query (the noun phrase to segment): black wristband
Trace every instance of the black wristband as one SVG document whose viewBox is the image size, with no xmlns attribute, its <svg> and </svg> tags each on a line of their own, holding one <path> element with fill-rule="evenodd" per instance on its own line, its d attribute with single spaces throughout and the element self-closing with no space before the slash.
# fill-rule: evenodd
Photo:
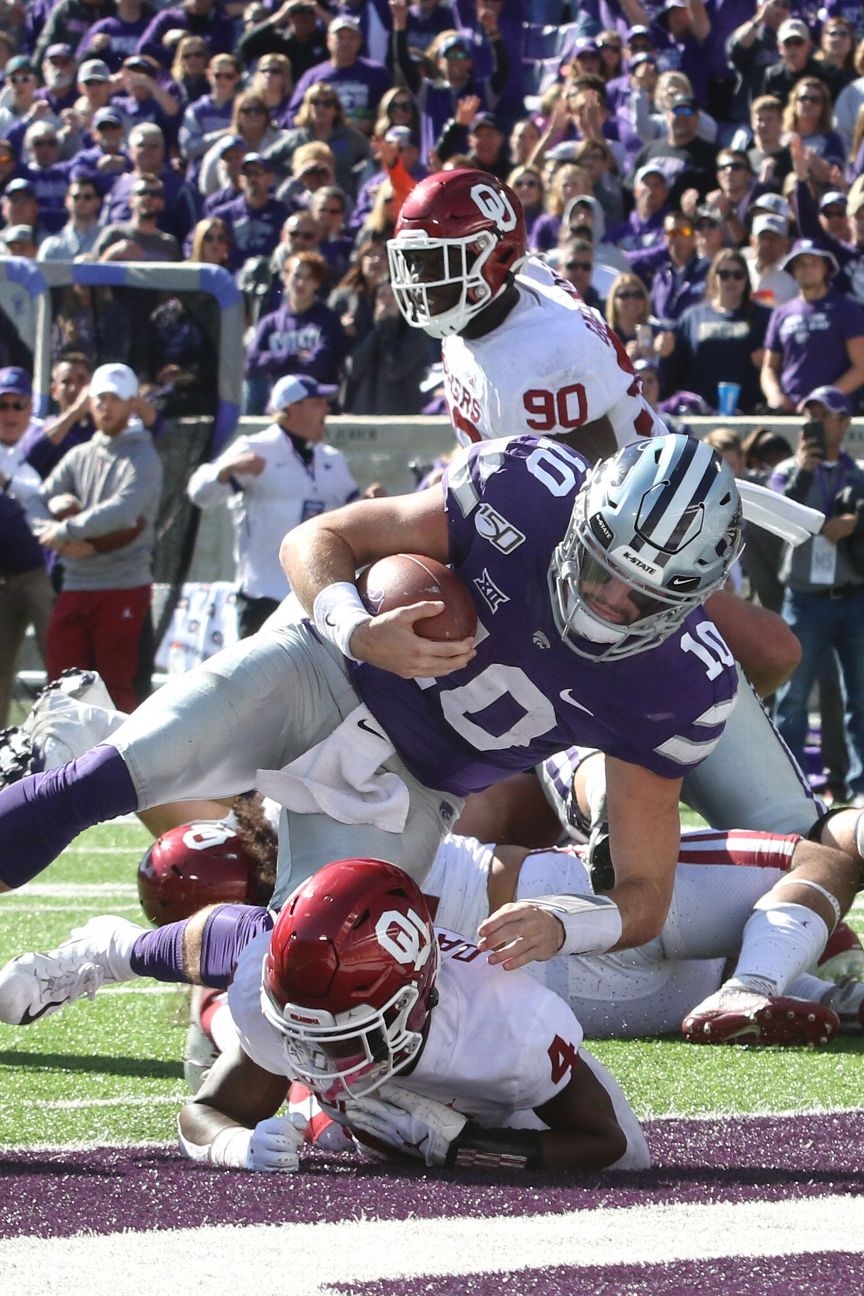
<svg viewBox="0 0 864 1296">
<path fill-rule="evenodd" d="M 539 1169 L 542 1165 L 542 1152 L 539 1131 L 510 1129 L 486 1129 L 469 1120 L 450 1145 L 445 1163 L 449 1167 L 464 1169 L 499 1169 L 522 1170 Z"/>
</svg>

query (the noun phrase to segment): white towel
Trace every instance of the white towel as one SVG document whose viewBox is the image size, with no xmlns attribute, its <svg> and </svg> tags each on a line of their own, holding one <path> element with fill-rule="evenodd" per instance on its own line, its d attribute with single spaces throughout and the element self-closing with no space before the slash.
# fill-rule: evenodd
<svg viewBox="0 0 864 1296">
<path fill-rule="evenodd" d="M 750 523 L 765 529 L 796 547 L 820 532 L 826 516 L 818 510 L 789 499 L 757 483 L 739 479 L 736 484 L 741 497 L 744 517 Z"/>
<path fill-rule="evenodd" d="M 382 763 L 395 753 L 394 745 L 365 705 L 360 705 L 324 740 L 280 770 L 258 770 L 256 784 L 259 790 L 289 809 L 301 813 L 323 813 L 344 824 L 369 824 L 384 831 L 399 833 L 404 829 L 409 807 L 409 790 L 399 775 L 389 772 L 377 773 Z"/>
</svg>

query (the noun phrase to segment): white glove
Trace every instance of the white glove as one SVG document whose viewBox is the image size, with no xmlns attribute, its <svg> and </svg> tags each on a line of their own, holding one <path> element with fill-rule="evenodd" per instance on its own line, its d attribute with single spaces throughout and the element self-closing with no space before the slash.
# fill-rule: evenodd
<svg viewBox="0 0 864 1296">
<path fill-rule="evenodd" d="M 368 1134 L 393 1147 L 396 1151 L 423 1161 L 428 1165 L 444 1165 L 452 1141 L 462 1132 L 467 1119 L 464 1115 L 435 1100 L 400 1089 L 397 1095 L 394 1091 L 386 1098 L 365 1098 L 347 1102 L 341 1119 L 354 1131 Z"/>
<path fill-rule="evenodd" d="M 214 1165 L 264 1172 L 295 1172 L 299 1170 L 299 1153 L 304 1144 L 306 1120 L 296 1114 L 288 1117 L 275 1116 L 259 1122 L 252 1131 L 238 1126 L 220 1131 L 210 1144 L 208 1160 Z"/>
</svg>

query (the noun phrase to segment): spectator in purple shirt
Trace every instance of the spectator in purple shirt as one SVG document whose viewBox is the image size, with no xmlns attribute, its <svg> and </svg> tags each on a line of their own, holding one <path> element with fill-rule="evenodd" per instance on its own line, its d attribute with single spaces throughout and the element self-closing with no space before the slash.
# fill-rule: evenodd
<svg viewBox="0 0 864 1296">
<path fill-rule="evenodd" d="M 238 60 L 233 55 L 221 54 L 212 59 L 206 74 L 210 89 L 208 93 L 185 108 L 179 133 L 179 150 L 187 163 L 186 176 L 191 183 L 195 183 L 201 160 L 207 152 L 228 130 L 231 124 L 235 97 L 240 84 L 241 70 Z"/>
<path fill-rule="evenodd" d="M 838 266 L 833 254 L 811 240 L 799 240 L 781 265 L 794 276 L 800 294 L 772 312 L 765 339 L 765 353 L 761 377 L 762 390 L 769 406 L 778 413 L 793 413 L 813 388 L 829 385 L 839 388 L 854 405 L 864 381 L 864 308 L 856 301 L 832 288 L 831 280 L 837 274 Z"/>
<path fill-rule="evenodd" d="M 59 161 L 59 141 L 56 129 L 50 123 L 37 121 L 28 127 L 24 139 L 24 161 L 21 169 L 24 178 L 29 181 L 39 205 L 40 217 L 44 229 L 53 234 L 60 230 L 66 222 L 67 216 L 64 205 L 72 163 Z"/>
<path fill-rule="evenodd" d="M 329 23 L 327 34 L 327 47 L 330 59 L 313 67 L 299 79 L 291 100 L 291 109 L 296 112 L 300 106 L 309 87 L 318 82 L 327 82 L 334 88 L 340 99 L 349 121 L 362 127 L 365 122 L 368 133 L 377 112 L 377 105 L 394 80 L 384 65 L 359 56 L 363 40 L 358 20 L 345 16 L 338 16 Z"/>
<path fill-rule="evenodd" d="M 124 61 L 120 73 L 124 92 L 114 96 L 112 103 L 123 115 L 127 131 L 140 124 L 150 122 L 158 126 L 169 143 L 174 144 L 180 124 L 180 101 L 178 95 L 173 94 L 161 85 L 158 78 L 159 68 L 155 61 L 146 56 L 132 55 Z"/>
<path fill-rule="evenodd" d="M 132 169 L 132 162 L 123 146 L 124 133 L 122 119 L 118 110 L 112 107 L 107 107 L 95 112 L 92 123 L 92 132 L 95 142 L 93 146 L 83 150 L 73 159 L 71 173 L 72 180 L 87 178 L 95 184 L 102 199 L 109 193 L 119 176 Z"/>
<path fill-rule="evenodd" d="M 326 261 L 319 253 L 299 252 L 287 258 L 282 273 L 284 288 L 283 303 L 276 311 L 262 317 L 247 355 L 246 413 L 263 413 L 273 382 L 285 372 L 306 373 L 323 383 L 337 384 L 345 348 L 345 335 L 338 316 L 317 297 L 318 291 L 325 281 L 327 273 Z"/>
<path fill-rule="evenodd" d="M 118 178 L 108 194 L 103 210 L 103 224 L 119 223 L 130 219 L 133 188 L 142 175 L 156 175 L 162 180 L 165 201 L 157 222 L 159 229 L 177 239 L 181 244 L 197 219 L 196 200 L 190 188 L 166 160 L 165 142 L 160 128 L 154 123 L 144 122 L 134 128 L 129 134 L 128 147 L 133 169 Z"/>
<path fill-rule="evenodd" d="M 34 63 L 41 68 L 48 55 L 49 48 L 63 46 L 68 52 L 70 61 L 74 62 L 73 52 L 94 22 L 113 13 L 115 8 L 114 0 L 60 0 L 49 9 L 49 15 L 40 33 L 34 54 Z"/>
<path fill-rule="evenodd" d="M 167 70 L 171 61 L 171 52 L 163 40 L 167 33 L 176 30 L 182 30 L 203 38 L 206 42 L 211 54 L 232 52 L 235 41 L 233 20 L 216 0 L 185 0 L 178 6 L 163 10 L 152 20 L 138 43 L 137 52 L 152 57 Z"/>
<path fill-rule="evenodd" d="M 272 196 L 272 191 L 275 177 L 272 164 L 264 155 L 245 154 L 241 165 L 240 178 L 241 196 L 220 207 L 214 208 L 211 214 L 222 219 L 230 231 L 233 243 L 231 269 L 238 269 L 248 257 L 268 257 L 276 247 L 287 212 L 285 206 Z"/>
<path fill-rule="evenodd" d="M 697 304 L 703 299 L 709 263 L 697 255 L 694 225 L 688 216 L 676 211 L 668 214 L 663 221 L 665 248 L 650 249 L 640 255 L 631 255 L 630 259 L 634 269 L 650 286 L 652 313 L 661 320 L 677 320 L 689 306 Z"/>
<path fill-rule="evenodd" d="M 669 184 L 662 166 L 659 162 L 649 162 L 639 169 L 634 178 L 634 207 L 626 221 L 612 226 L 607 233 L 608 239 L 626 253 L 640 253 L 652 248 L 664 246 L 664 221 L 669 209 L 668 199 Z"/>
<path fill-rule="evenodd" d="M 35 100 L 45 100 L 52 114 L 59 118 L 65 109 L 72 108 L 77 97 L 76 74 L 76 63 L 72 50 L 68 44 L 50 44 L 45 52 L 42 67 L 44 86 L 36 91 Z"/>
<path fill-rule="evenodd" d="M 117 0 L 115 12 L 92 24 L 81 40 L 77 50 L 77 58 L 82 59 L 96 55 L 107 63 L 113 73 L 118 71 L 124 60 L 136 53 L 139 41 L 156 13 L 156 8 L 145 0 Z"/>
</svg>

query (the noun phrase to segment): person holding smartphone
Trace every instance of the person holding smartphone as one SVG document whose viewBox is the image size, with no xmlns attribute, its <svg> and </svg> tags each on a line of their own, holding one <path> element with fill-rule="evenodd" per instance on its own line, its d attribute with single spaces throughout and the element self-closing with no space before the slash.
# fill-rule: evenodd
<svg viewBox="0 0 864 1296">
<path fill-rule="evenodd" d="M 778 729 L 799 762 L 803 764 L 810 692 L 828 651 L 833 650 L 839 663 L 845 697 L 845 730 L 849 760 L 847 778 L 849 798 L 855 806 L 864 806 L 864 569 L 856 565 L 845 540 L 864 531 L 864 507 L 855 508 L 856 498 L 864 502 L 864 471 L 844 449 L 844 439 L 850 426 L 852 409 L 848 396 L 834 386 L 821 386 L 812 391 L 802 403 L 806 417 L 794 456 L 778 464 L 769 482 L 773 490 L 825 512 L 826 521 L 821 533 L 794 550 L 788 548 L 780 574 L 786 585 L 782 613 L 803 647 L 801 661 L 787 682 L 777 692 L 775 719 Z"/>
</svg>

